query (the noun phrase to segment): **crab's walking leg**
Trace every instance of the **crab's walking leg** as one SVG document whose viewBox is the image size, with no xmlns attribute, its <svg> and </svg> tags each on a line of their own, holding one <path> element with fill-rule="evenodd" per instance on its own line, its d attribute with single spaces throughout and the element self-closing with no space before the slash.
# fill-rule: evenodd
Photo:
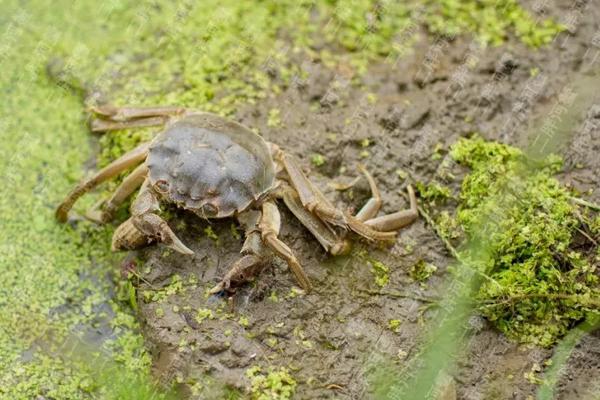
<svg viewBox="0 0 600 400">
<path fill-rule="evenodd" d="M 91 107 L 89 110 L 103 118 L 93 118 L 90 125 L 92 132 L 102 132 L 132 128 L 156 126 L 162 125 L 167 122 L 169 117 L 178 115 L 184 113 L 187 109 L 180 107 L 169 106 L 161 107 L 126 107 L 101 106 L 97 107 Z"/>
<path fill-rule="evenodd" d="M 245 229 L 245 240 L 241 251 L 242 257 L 233 264 L 221 281 L 208 292 L 212 294 L 229 289 L 232 283 L 239 283 L 248 281 L 259 273 L 264 268 L 267 263 L 266 250 L 262 240 L 258 225 L 262 215 L 261 211 L 255 210 L 251 210 L 243 213 L 238 216 L 238 220 Z"/>
<path fill-rule="evenodd" d="M 359 169 L 365 176 L 369 185 L 371 192 L 371 198 L 367 202 L 356 215 L 355 218 L 360 221 L 365 221 L 372 218 L 376 216 L 380 209 L 382 205 L 382 201 L 381 196 L 374 179 L 364 166 L 359 165 Z"/>
<path fill-rule="evenodd" d="M 158 126 L 163 125 L 166 121 L 166 119 L 162 117 L 151 117 L 147 118 L 142 118 L 126 121 L 116 121 L 101 119 L 92 119 L 90 125 L 90 129 L 94 132 L 104 132 L 117 130 L 121 130 L 129 128 L 140 128 L 145 127 Z"/>
<path fill-rule="evenodd" d="M 138 107 L 118 107 L 107 105 L 103 106 L 99 106 L 91 107 L 90 110 L 95 113 L 111 119 L 115 121 L 124 121 L 136 118 L 158 116 L 170 116 L 180 114 L 186 111 L 186 108 L 175 106 L 160 106 Z"/>
<path fill-rule="evenodd" d="M 334 255 L 346 254 L 351 248 L 349 241 L 340 237 L 328 226 L 321 220 L 305 208 L 301 202 L 297 194 L 287 183 L 281 182 L 280 186 L 276 194 L 278 198 L 282 199 L 288 208 L 296 217 L 313 235 L 325 249 L 328 252 Z"/>
<path fill-rule="evenodd" d="M 375 229 L 381 231 L 396 231 L 412 223 L 418 216 L 418 211 L 416 197 L 413 188 L 409 185 L 407 188 L 410 204 L 410 209 L 403 210 L 390 214 L 367 220 L 365 223 Z"/>
<path fill-rule="evenodd" d="M 108 201 L 102 201 L 87 212 L 86 217 L 91 220 L 100 223 L 106 223 L 112 220 L 118 208 L 132 193 L 140 187 L 146 178 L 148 169 L 145 163 L 138 166 L 132 173 L 127 176 L 109 199 Z"/>
<path fill-rule="evenodd" d="M 285 169 L 288 174 L 292 185 L 298 193 L 301 202 L 309 211 L 314 213 L 323 220 L 334 225 L 349 228 L 360 235 L 368 239 L 375 240 L 389 240 L 395 237 L 395 232 L 380 232 L 355 217 L 334 208 L 321 192 L 308 179 L 304 174 L 296 161 L 289 155 L 282 152 L 279 157 Z"/>
<path fill-rule="evenodd" d="M 281 223 L 281 219 L 279 211 L 275 203 L 271 201 L 265 201 L 262 206 L 262 216 L 259 224 L 259 228 L 264 243 L 272 250 L 286 261 L 296 280 L 302 289 L 308 292 L 311 288 L 310 282 L 302 267 L 291 249 L 283 242 L 278 237 Z"/>
<path fill-rule="evenodd" d="M 61 223 L 67 220 L 69 211 L 78 198 L 101 183 L 117 175 L 121 172 L 140 163 L 146 158 L 149 145 L 148 143 L 144 143 L 120 157 L 107 166 L 96 173 L 90 178 L 82 180 L 69 194 L 58 207 L 56 211 L 56 217 Z"/>
<path fill-rule="evenodd" d="M 194 252 L 184 245 L 170 228 L 165 220 L 160 217 L 157 213 L 160 209 L 159 199 L 151 188 L 148 180 L 146 179 L 142 186 L 138 195 L 132 204 L 131 209 L 132 217 L 117 228 L 113 236 L 113 250 L 126 250 L 141 246 L 142 244 L 138 234 L 131 228 L 135 227 L 140 232 L 147 237 L 146 243 L 155 240 L 163 243 L 167 246 L 183 254 L 192 255 Z"/>
</svg>

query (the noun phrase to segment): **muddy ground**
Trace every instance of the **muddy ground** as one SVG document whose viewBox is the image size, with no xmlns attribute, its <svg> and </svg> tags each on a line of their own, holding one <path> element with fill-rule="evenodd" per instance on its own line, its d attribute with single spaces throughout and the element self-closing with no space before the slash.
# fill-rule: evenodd
<svg viewBox="0 0 600 400">
<path fill-rule="evenodd" d="M 182 240 L 196 253 L 192 258 L 166 252 L 162 247 L 150 247 L 137 255 L 144 260 L 143 278 L 138 288 L 139 312 L 147 342 L 155 358 L 155 372 L 164 382 L 176 377 L 184 394 L 191 395 L 194 380 L 202 381 L 203 374 L 240 389 L 248 386 L 245 370 L 252 366 L 286 366 L 298 382 L 298 399 L 374 399 L 368 383 L 368 368 L 381 358 L 400 366 L 414 355 L 430 312 L 423 310 L 429 299 L 439 297 L 452 259 L 441 241 L 422 218 L 400 232 L 392 248 L 379 248 L 355 241 L 355 249 L 368 251 L 368 256 L 329 256 L 282 204 L 283 222 L 281 238 L 293 248 L 314 284 L 314 291 L 307 295 L 294 292 L 295 281 L 279 259 L 252 284 L 240 288 L 231 300 L 221 296 L 204 296 L 207 289 L 220 279 L 237 256 L 243 239 L 232 233 L 231 220 L 210 224 L 218 240 L 206 234 L 207 223 L 181 212 L 172 222 Z M 432 37 L 421 35 L 412 54 L 394 63 L 372 64 L 357 86 L 342 83 L 354 73 L 351 67 L 331 72 L 318 59 L 306 66 L 309 78 L 238 112 L 237 119 L 300 158 L 312 178 L 337 205 L 358 208 L 370 195 L 363 179 L 350 191 L 337 192 L 327 182 L 348 182 L 358 175 L 357 164 L 364 163 L 377 179 L 385 204 L 384 213 L 408 207 L 402 193 L 407 182 L 397 171 L 405 171 L 413 180 L 427 182 L 435 178 L 441 161 L 432 155 L 439 152 L 443 159 L 449 146 L 462 136 L 479 131 L 484 137 L 522 146 L 531 143 L 529 121 L 543 121 L 565 86 L 594 72 L 593 57 L 600 49 L 589 45 L 600 26 L 600 8 L 588 2 L 574 31 L 561 34 L 549 47 L 535 52 L 514 40 L 499 48 L 474 49 L 468 37 L 440 43 L 441 54 L 431 56 Z M 524 399 L 535 395 L 538 386 L 523 376 L 552 356 L 552 350 L 520 345 L 506 339 L 476 315 L 470 320 L 472 336 L 467 350 L 458 361 L 459 368 L 451 372 L 459 399 Z M 579 125 L 587 115 L 588 123 L 561 151 L 567 160 L 563 181 L 582 191 L 600 187 L 600 108 L 581 113 Z M 582 399 L 600 377 L 598 362 L 598 333 L 594 333 L 580 343 L 560 381 L 558 399 Z M 161 302 L 145 302 L 143 292 L 168 286 L 174 274 L 182 276 L 185 288 Z M 379 293 L 368 259 L 378 260 L 390 267 L 389 282 L 382 292 L 401 290 L 407 297 Z M 425 285 L 411 280 L 409 270 L 420 259 L 439 267 Z M 571 3 L 562 1 L 550 11 L 554 16 L 569 13 Z M 195 320 L 197 309 L 212 309 L 215 319 Z M 270 111 L 279 108 L 281 124 L 268 123 Z M 314 153 L 325 155 L 326 163 L 318 167 L 310 161 Z M 463 87 L 454 80 L 469 59 Z M 389 329 L 388 322 L 397 319 L 402 321 L 396 332 Z M 527 99 L 527 88 L 535 87 L 535 97 Z M 210 392 L 205 390 L 191 397 L 206 398 Z M 600 202 L 598 190 L 587 198 Z"/>
</svg>

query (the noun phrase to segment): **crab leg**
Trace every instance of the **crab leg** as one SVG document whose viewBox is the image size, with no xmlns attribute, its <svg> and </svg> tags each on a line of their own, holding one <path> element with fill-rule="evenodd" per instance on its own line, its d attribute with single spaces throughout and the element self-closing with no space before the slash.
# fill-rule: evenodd
<svg viewBox="0 0 600 400">
<path fill-rule="evenodd" d="M 412 223 L 418 216 L 418 211 L 416 197 L 413 188 L 409 185 L 407 189 L 410 201 L 410 209 L 403 210 L 390 214 L 367 220 L 365 223 L 375 229 L 381 231 L 396 231 Z"/>
<path fill-rule="evenodd" d="M 309 211 L 314 213 L 326 222 L 346 228 L 349 228 L 358 234 L 370 240 L 387 240 L 395 238 L 395 232 L 382 232 L 378 231 L 356 218 L 347 213 L 342 212 L 333 207 L 321 192 L 308 180 L 295 160 L 289 155 L 282 152 L 280 158 L 289 177 L 292 185 L 298 193 L 301 202 Z"/>
<path fill-rule="evenodd" d="M 382 205 L 382 201 L 381 196 L 374 179 L 364 166 L 359 165 L 359 169 L 365 176 L 368 182 L 371 192 L 372 196 L 356 215 L 355 218 L 360 221 L 365 221 L 372 218 L 376 216 L 380 209 Z"/>
<path fill-rule="evenodd" d="M 290 269 L 301 288 L 308 292 L 311 288 L 310 282 L 302 267 L 291 249 L 283 242 L 278 238 L 281 222 L 281 217 L 276 205 L 273 201 L 265 201 L 262 206 L 262 216 L 259 224 L 259 228 L 263 242 L 272 250 L 286 261 Z"/>
<path fill-rule="evenodd" d="M 346 254 L 350 249 L 350 243 L 346 240 L 340 237 L 328 226 L 321 220 L 305 208 L 301 202 L 296 192 L 285 182 L 281 182 L 280 186 L 276 194 L 278 198 L 282 199 L 288 208 L 296 217 L 313 235 L 325 249 L 328 252 L 334 255 Z"/>
<path fill-rule="evenodd" d="M 220 282 L 208 292 L 214 294 L 223 290 L 229 289 L 232 283 L 238 283 L 245 282 L 257 274 L 265 267 L 267 259 L 265 255 L 266 250 L 262 240 L 258 226 L 262 213 L 257 210 L 250 210 L 239 215 L 238 220 L 245 228 L 245 240 L 241 251 L 242 257 L 233 264 Z"/>
<path fill-rule="evenodd" d="M 166 123 L 166 119 L 162 117 L 151 117 L 147 118 L 143 118 L 126 121 L 116 121 L 100 119 L 92 119 L 90 125 L 90 129 L 94 132 L 103 132 L 127 129 L 128 128 L 138 128 L 156 126 L 162 125 Z"/>
<path fill-rule="evenodd" d="M 158 116 L 171 116 L 183 113 L 187 110 L 183 107 L 173 106 L 161 106 L 139 107 L 118 107 L 107 105 L 103 106 L 91 107 L 90 110 L 95 113 L 111 119 L 115 121 L 124 121 L 136 118 Z"/>
<path fill-rule="evenodd" d="M 55 214 L 59 222 L 66 222 L 69 211 L 77 200 L 84 194 L 103 182 L 112 178 L 128 168 L 137 165 L 146 158 L 149 146 L 149 143 L 143 143 L 117 159 L 96 173 L 90 178 L 82 180 L 69 194 L 58 207 Z"/>
<path fill-rule="evenodd" d="M 141 163 L 133 172 L 127 176 L 113 194 L 108 201 L 102 201 L 96 205 L 86 213 L 86 217 L 91 220 L 100 223 L 106 223 L 113 219 L 116 211 L 121 204 L 136 190 L 141 186 L 145 179 L 148 171 L 147 165 Z M 102 210 L 99 209 L 101 206 Z"/>
<path fill-rule="evenodd" d="M 181 107 L 168 106 L 162 107 L 124 107 L 102 106 L 91 107 L 90 111 L 103 117 L 92 119 L 90 126 L 93 132 L 102 132 L 132 128 L 146 127 L 163 125 L 167 122 L 169 117 L 181 114 L 187 110 Z"/>
<path fill-rule="evenodd" d="M 157 213 L 160 209 L 160 205 L 157 196 L 151 188 L 147 179 L 142 186 L 138 195 L 132 204 L 131 209 L 132 217 L 116 230 L 113 236 L 113 250 L 126 250 L 141 246 L 141 242 L 139 232 L 147 237 L 146 243 L 152 240 L 155 240 L 163 243 L 167 246 L 183 254 L 190 255 L 195 253 L 184 245 L 170 228 L 165 220 L 160 217 Z M 137 229 L 138 233 L 133 230 L 133 227 Z"/>
</svg>

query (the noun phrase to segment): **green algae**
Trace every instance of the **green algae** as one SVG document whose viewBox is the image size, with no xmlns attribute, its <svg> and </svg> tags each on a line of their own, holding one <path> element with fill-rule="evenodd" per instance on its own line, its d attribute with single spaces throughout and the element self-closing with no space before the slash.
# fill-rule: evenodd
<svg viewBox="0 0 600 400">
<path fill-rule="evenodd" d="M 600 292 L 594 266 L 595 244 L 588 243 L 587 250 L 574 247 L 575 236 L 587 227 L 586 221 L 579 217 L 580 213 L 571 200 L 571 194 L 552 176 L 561 168 L 560 160 L 553 156 L 549 156 L 536 165 L 535 169 L 526 166 L 528 161 L 519 149 L 475 137 L 470 139 L 462 139 L 452 147 L 451 155 L 458 162 L 470 168 L 470 173 L 463 179 L 457 220 L 471 242 L 488 242 L 490 255 L 484 265 L 474 265 L 490 277 L 482 283 L 477 295 L 482 313 L 510 338 L 549 347 L 577 322 L 584 319 L 588 313 L 598 312 L 598 302 L 594 300 Z M 467 260 L 474 255 L 469 249 L 461 254 Z"/>
</svg>

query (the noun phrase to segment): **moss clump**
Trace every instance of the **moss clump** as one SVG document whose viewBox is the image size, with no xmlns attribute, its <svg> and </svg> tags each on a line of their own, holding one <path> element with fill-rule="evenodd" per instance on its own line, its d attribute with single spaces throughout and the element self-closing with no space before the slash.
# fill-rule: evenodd
<svg viewBox="0 0 600 400">
<path fill-rule="evenodd" d="M 416 187 L 420 197 L 425 200 L 430 201 L 443 201 L 451 197 L 451 193 L 449 188 L 440 184 L 436 182 L 432 182 L 425 184 L 421 182 L 417 182 Z"/>
<path fill-rule="evenodd" d="M 437 271 L 437 267 L 434 264 L 428 263 L 424 260 L 421 259 L 416 263 L 412 266 L 409 273 L 412 279 L 418 282 L 422 283 L 426 281 Z"/>
<path fill-rule="evenodd" d="M 209 319 L 211 320 L 215 318 L 213 311 L 209 309 L 203 308 L 198 310 L 196 314 L 195 319 L 199 324 L 203 322 L 204 320 Z"/>
<path fill-rule="evenodd" d="M 570 195 L 553 176 L 560 168 L 560 164 L 554 155 L 534 165 L 516 148 L 475 138 L 462 139 L 452 147 L 451 155 L 459 163 L 472 169 L 462 183 L 457 219 L 472 244 L 461 253 L 465 260 L 476 260 L 474 266 L 490 276 L 480 287 L 478 294 L 483 314 L 507 335 L 520 341 L 550 346 L 575 323 L 585 317 L 587 312 L 597 312 L 598 280 L 593 263 L 593 243 L 575 248 L 574 239 L 579 230 L 587 229 L 570 199 Z"/>
<path fill-rule="evenodd" d="M 289 373 L 287 369 L 282 367 L 278 369 L 270 368 L 266 374 L 262 370 L 260 366 L 253 366 L 246 371 L 246 375 L 251 381 L 251 387 L 250 398 L 253 400 L 284 400 L 291 399 L 295 391 L 297 383 Z"/>
<path fill-rule="evenodd" d="M 312 164 L 317 167 L 319 167 L 323 166 L 326 162 L 326 158 L 322 154 L 316 153 L 314 154 L 312 154 L 310 159 Z"/>
<path fill-rule="evenodd" d="M 392 331 L 397 333 L 398 332 L 401 325 L 401 320 L 397 319 L 390 319 L 388 323 L 388 328 Z"/>
<path fill-rule="evenodd" d="M 389 277 L 390 269 L 388 266 L 377 260 L 373 259 L 369 261 L 372 267 L 371 271 L 375 277 L 375 281 L 376 285 L 382 288 L 386 286 L 389 282 Z"/>
</svg>

